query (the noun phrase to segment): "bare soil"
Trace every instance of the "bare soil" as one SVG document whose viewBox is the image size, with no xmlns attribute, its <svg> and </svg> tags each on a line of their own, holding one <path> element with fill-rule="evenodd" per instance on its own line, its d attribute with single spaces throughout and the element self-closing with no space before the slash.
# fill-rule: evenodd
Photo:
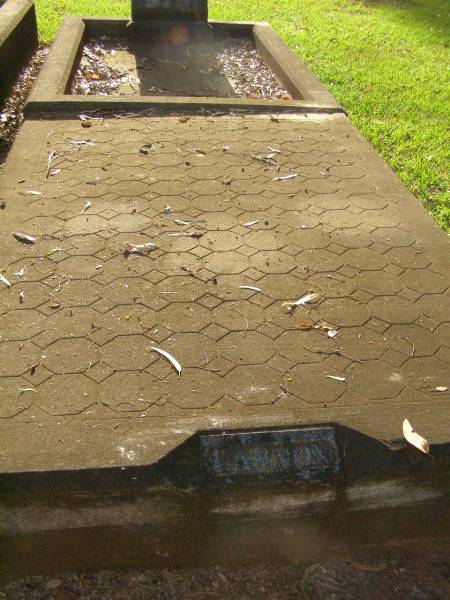
<svg viewBox="0 0 450 600">
<path fill-rule="evenodd" d="M 79 95 L 148 95 L 270 98 L 291 98 L 273 73 L 259 56 L 250 40 L 231 40 L 197 41 L 187 44 L 172 44 L 159 41 L 135 41 L 115 39 L 111 40 L 92 40 L 85 43 L 80 64 L 73 81 L 72 93 Z"/>
<path fill-rule="evenodd" d="M 18 130 L 23 121 L 23 111 L 26 101 L 44 61 L 49 49 L 45 46 L 40 46 L 27 65 L 21 72 L 16 83 L 12 89 L 10 95 L 0 107 L 0 165 L 4 162 L 11 147 Z"/>
<path fill-rule="evenodd" d="M 344 560 L 329 560 L 319 563 L 284 566 L 270 564 L 232 569 L 215 567 L 177 570 L 155 570 L 124 572 L 104 572 L 56 577 L 34 577 L 12 583 L 0 589 L 0 599 L 5 600 L 192 600 L 196 599 L 257 600 L 264 598 L 276 600 L 441 600 L 449 596 L 450 561 L 448 553 L 441 551 L 425 552 L 407 554 L 381 553 Z"/>
</svg>

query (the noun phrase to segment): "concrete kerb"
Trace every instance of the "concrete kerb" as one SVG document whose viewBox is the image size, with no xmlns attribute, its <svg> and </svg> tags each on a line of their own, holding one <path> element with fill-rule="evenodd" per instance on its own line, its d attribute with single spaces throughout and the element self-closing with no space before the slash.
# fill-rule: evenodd
<svg viewBox="0 0 450 600">
<path fill-rule="evenodd" d="M 38 42 L 35 8 L 33 0 L 7 0 L 0 7 L 0 101 L 5 98 L 16 79 L 19 72 L 37 46 Z"/>
<path fill-rule="evenodd" d="M 146 108 L 173 110 L 198 110 L 204 108 L 229 110 L 240 109 L 255 111 L 291 111 L 302 112 L 345 113 L 344 109 L 340 107 L 320 82 L 275 33 L 269 25 L 264 23 L 232 23 L 211 21 L 208 25 L 201 23 L 191 23 L 188 27 L 199 28 L 211 27 L 234 34 L 251 33 L 261 56 L 279 78 L 292 96 L 294 100 L 277 100 L 238 98 L 152 96 L 78 96 L 67 93 L 85 39 L 102 35 L 114 37 L 125 37 L 133 33 L 170 27 L 170 23 L 132 23 L 125 19 L 84 18 L 68 17 L 63 23 L 27 103 L 25 113 L 28 118 L 67 111 L 108 110 L 142 110 Z"/>
</svg>

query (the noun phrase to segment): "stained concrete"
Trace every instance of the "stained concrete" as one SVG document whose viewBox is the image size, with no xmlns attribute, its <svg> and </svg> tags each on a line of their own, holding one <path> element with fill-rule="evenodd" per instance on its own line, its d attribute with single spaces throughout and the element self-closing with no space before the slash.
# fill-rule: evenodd
<svg viewBox="0 0 450 600">
<path fill-rule="evenodd" d="M 449 244 L 445 236 L 344 115 L 283 116 L 277 121 L 267 116 L 106 118 L 85 129 L 77 118 L 24 123 L 7 163 L 0 184 L 6 207 L 0 214 L 1 271 L 12 285 L 0 284 L 0 432 L 2 472 L 148 465 L 164 456 L 198 430 L 336 422 L 386 443 L 401 437 L 401 424 L 405 417 L 433 444 L 448 442 L 449 360 Z M 283 303 L 294 301 L 312 289 L 318 296 L 315 302 L 291 311 Z M 152 243 L 158 247 L 145 256 L 124 254 L 127 244 Z M 152 347 L 168 351 L 183 365 L 181 376 Z M 334 338 L 319 329 L 298 330 L 301 323 L 326 324 L 338 332 Z M 12 234 L 19 231 L 37 238 L 33 244 L 19 243 Z M 182 232 L 194 233 L 193 237 L 168 235 Z M 178 225 L 174 219 L 195 224 Z"/>
</svg>

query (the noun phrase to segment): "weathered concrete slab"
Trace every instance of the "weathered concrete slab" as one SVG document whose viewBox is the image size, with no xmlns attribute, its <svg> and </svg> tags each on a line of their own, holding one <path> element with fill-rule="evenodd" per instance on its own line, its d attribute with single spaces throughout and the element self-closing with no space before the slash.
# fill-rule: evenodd
<svg viewBox="0 0 450 600">
<path fill-rule="evenodd" d="M 33 0 L 7 0 L 0 5 L 0 101 L 5 98 L 16 79 L 19 72 L 37 46 L 38 40 L 35 8 Z"/>
<path fill-rule="evenodd" d="M 437 389 L 449 386 L 449 244 L 442 232 L 343 115 L 282 118 L 278 123 L 267 117 L 223 118 L 212 117 L 108 119 L 85 130 L 77 119 L 25 122 L 7 163 L 0 185 L 6 206 L 1 215 L 2 274 L 13 284 L 0 290 L 0 398 L 1 466 L 3 472 L 88 468 L 151 464 L 200 430 L 328 423 L 337 422 L 383 442 L 399 438 L 404 417 L 434 444 L 448 442 L 448 392 Z M 319 295 L 318 301 L 289 312 L 282 303 L 296 300 L 311 289 Z M 125 245 L 150 243 L 158 245 L 148 256 L 124 255 Z M 320 330 L 297 330 L 304 322 L 331 325 L 338 333 L 333 339 Z M 183 366 L 181 377 L 152 347 L 161 348 L 175 356 Z M 19 231 L 35 237 L 35 244 L 21 244 L 12 235 Z M 256 157 L 276 153 L 267 163 Z M 197 224 L 179 226 L 173 219 Z M 57 152 L 48 169 L 48 155 Z M 192 231 L 194 236 L 168 234 Z"/>
</svg>

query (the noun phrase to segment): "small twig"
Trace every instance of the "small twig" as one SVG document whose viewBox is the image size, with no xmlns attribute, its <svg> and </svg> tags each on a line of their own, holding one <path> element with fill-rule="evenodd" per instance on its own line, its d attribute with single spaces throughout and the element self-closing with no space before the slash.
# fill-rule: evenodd
<svg viewBox="0 0 450 600">
<path fill-rule="evenodd" d="M 311 349 L 305 346 L 304 345 L 305 350 L 312 353 L 328 355 L 334 355 L 341 356 L 348 359 L 349 360 L 363 364 L 363 361 L 360 360 L 345 354 L 338 350 L 329 351 L 320 349 Z"/>
<path fill-rule="evenodd" d="M 207 353 L 202 345 L 200 343 L 200 346 L 205 356 L 205 365 L 208 364 L 209 360 L 209 358 Z"/>
<path fill-rule="evenodd" d="M 57 153 L 53 150 L 49 152 L 48 157 L 47 167 L 46 176 L 47 180 L 49 178 L 51 166 L 53 160 L 57 155 Z"/>
<path fill-rule="evenodd" d="M 237 312 L 245 319 L 246 323 L 246 331 L 248 331 L 249 327 L 249 323 L 247 317 L 240 311 L 235 307 L 230 307 Z"/>
</svg>

